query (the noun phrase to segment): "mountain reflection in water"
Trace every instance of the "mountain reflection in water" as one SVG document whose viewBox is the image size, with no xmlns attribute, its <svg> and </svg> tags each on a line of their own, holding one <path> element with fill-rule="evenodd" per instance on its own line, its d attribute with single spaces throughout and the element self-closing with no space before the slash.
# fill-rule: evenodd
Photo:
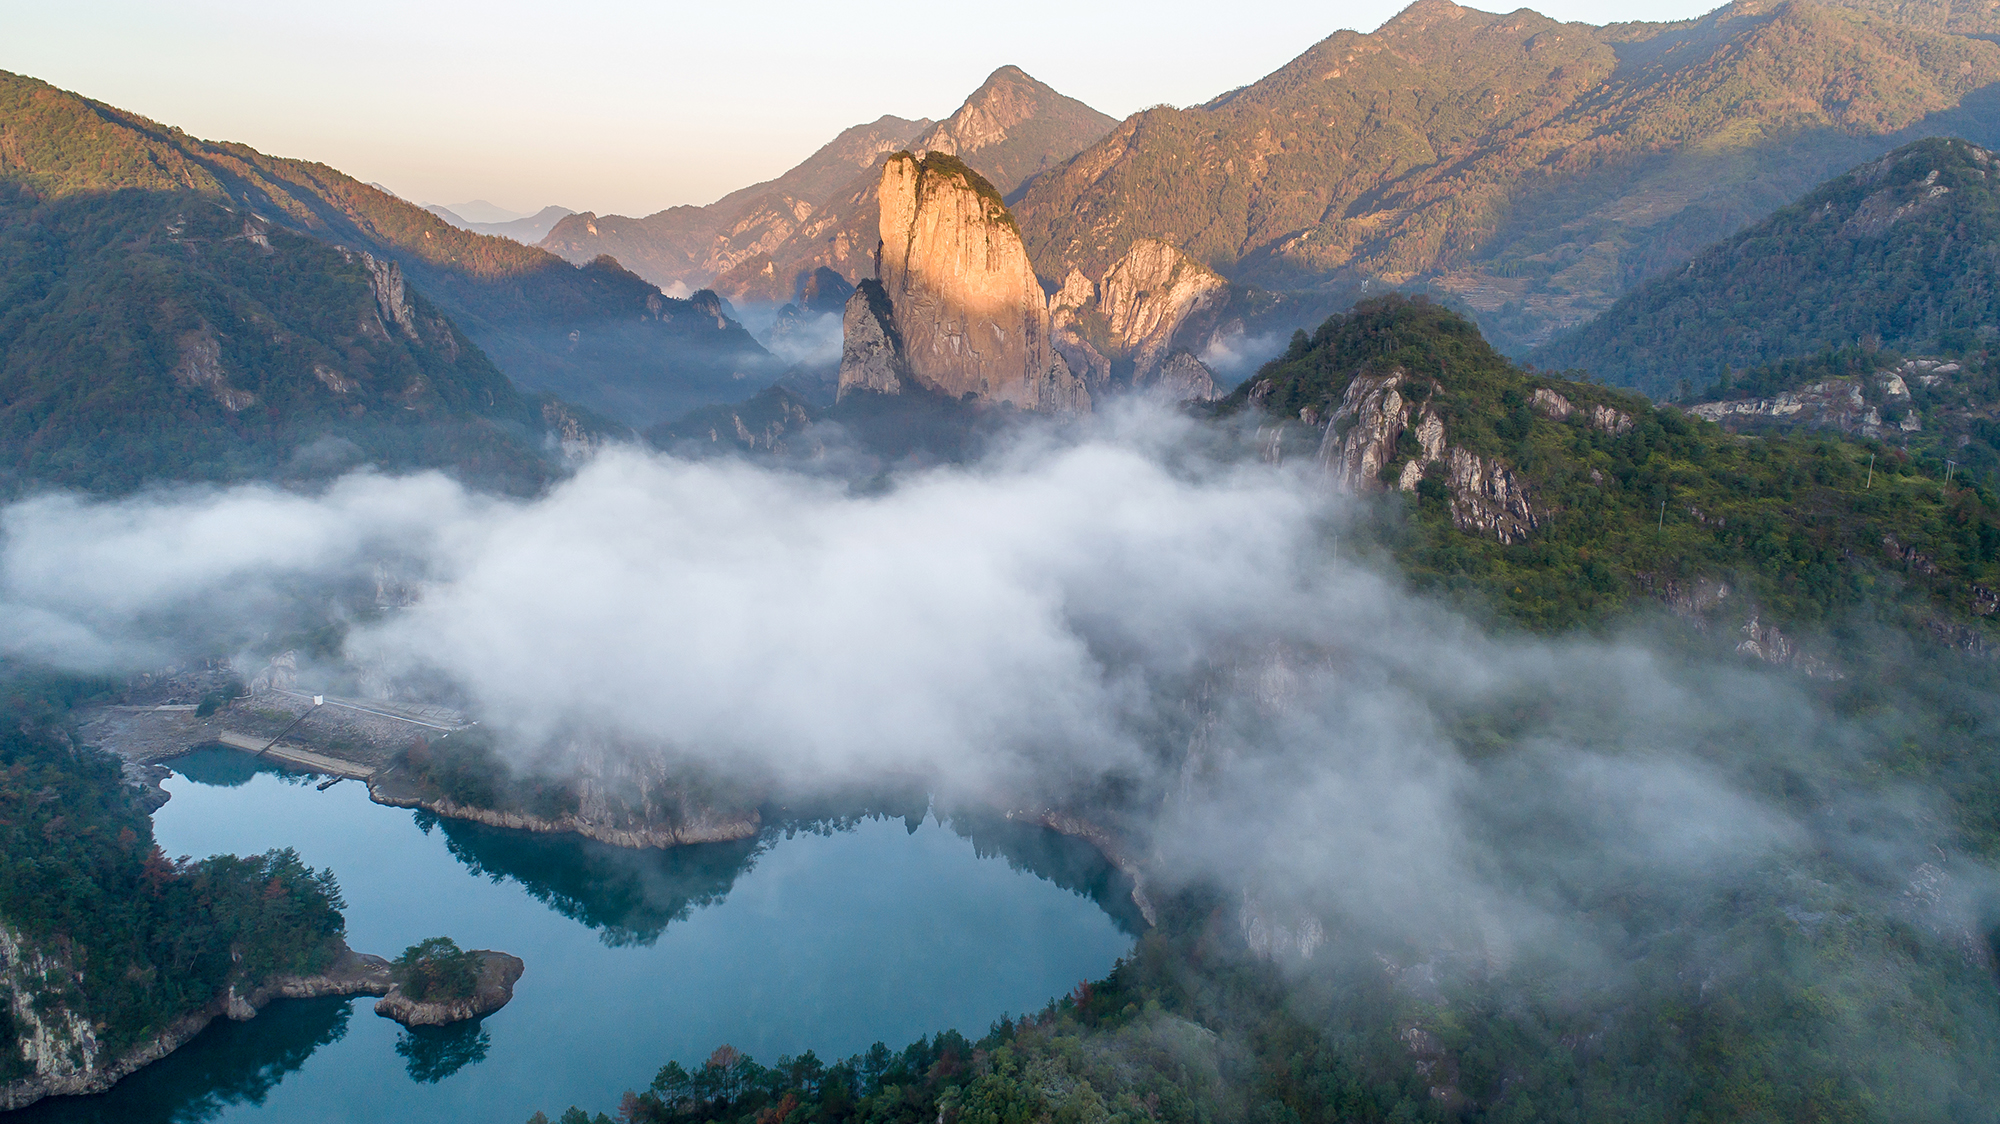
<svg viewBox="0 0 2000 1124">
<path fill-rule="evenodd" d="M 851 831 L 865 821 L 902 819 L 909 834 L 915 834 L 928 812 L 928 797 L 908 801 L 869 801 L 860 812 L 822 813 L 780 820 L 752 839 L 654 850 L 615 847 L 569 834 L 532 834 L 418 812 L 415 821 L 425 833 L 440 832 L 450 854 L 475 874 L 496 881 L 511 880 L 554 911 L 597 930 L 603 943 L 614 948 L 655 944 L 669 924 L 687 919 L 698 908 L 719 903 L 765 851 L 781 839 Z M 1131 882 L 1088 843 L 993 814 L 959 813 L 944 821 L 958 836 L 971 840 L 978 858 L 1003 858 L 1011 869 L 1033 875 L 1096 902 L 1126 934 L 1136 936 L 1146 926 L 1131 899 Z"/>
<path fill-rule="evenodd" d="M 1003 1015 L 1037 1009 L 1081 980 L 1102 976 L 1133 943 L 1129 887 L 1088 845 L 998 817 L 947 816 L 941 827 L 921 792 L 842 800 L 829 807 L 765 808 L 766 829 L 754 840 L 660 850 L 617 849 L 572 836 L 511 832 L 374 805 L 356 782 L 320 791 L 307 779 L 235 751 L 207 750 L 177 760 L 154 828 L 168 854 L 250 853 L 293 846 L 309 865 L 334 869 L 347 902 L 348 943 L 387 956 L 429 936 L 450 935 L 464 947 L 506 949 L 528 965 L 511 1003 L 476 1024 L 417 1033 L 372 1014 L 373 1000 L 276 1001 L 249 1023 L 217 1022 L 185 1047 L 98 1097 L 51 1098 L 16 1118 L 36 1124 L 186 1123 L 339 1124 L 368 1119 L 506 1124 L 555 1105 L 613 1112 L 624 1089 L 643 1088 L 666 1060 L 696 1064 L 724 1042 L 760 1059 L 811 1051 L 832 1059 L 950 1028 L 977 1033 Z"/>
</svg>

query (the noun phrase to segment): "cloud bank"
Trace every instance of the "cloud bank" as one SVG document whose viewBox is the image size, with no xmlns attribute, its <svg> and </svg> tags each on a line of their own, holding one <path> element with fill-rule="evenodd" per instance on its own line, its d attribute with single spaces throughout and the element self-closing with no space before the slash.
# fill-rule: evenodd
<svg viewBox="0 0 2000 1124">
<path fill-rule="evenodd" d="M 139 669 L 194 645 L 254 647 L 269 618 L 369 588 L 384 565 L 422 585 L 410 607 L 351 619 L 343 658 L 396 680 L 444 682 L 525 758 L 584 732 L 796 793 L 917 777 L 945 799 L 1025 807 L 1086 807 L 1133 841 L 1158 888 L 1220 887 L 1236 897 L 1251 945 L 1295 965 L 1375 954 L 1473 977 L 1541 967 L 1581 989 L 1624 977 L 1671 932 L 1689 931 L 1701 970 L 1727 974 L 1729 933 L 1745 895 L 1802 915 L 1898 918 L 1976 961 L 1987 869 L 1949 851 L 1936 797 L 1919 786 L 1855 782 L 1864 734 L 1786 677 L 1736 660 L 1680 655 L 1647 636 L 1547 639 L 1489 633 L 1354 556 L 1353 504 L 1299 471 L 1213 451 L 1213 432 L 1137 406 L 1073 433 L 1030 431 L 978 464 L 914 471 L 877 488 L 734 461 L 686 461 L 630 448 L 609 450 L 543 497 L 522 501 L 476 495 L 441 477 L 354 475 L 313 496 L 260 486 L 162 493 L 108 502 L 44 495 L 0 513 L 0 641 L 6 655 L 92 670 Z M 1889 979 L 1873 960 L 1840 968 L 1840 981 Z"/>
</svg>

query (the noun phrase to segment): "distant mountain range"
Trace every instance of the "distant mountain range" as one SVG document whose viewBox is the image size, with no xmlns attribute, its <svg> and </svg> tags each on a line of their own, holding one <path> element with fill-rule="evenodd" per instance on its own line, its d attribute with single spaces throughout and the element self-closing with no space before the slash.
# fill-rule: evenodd
<svg viewBox="0 0 2000 1124">
<path fill-rule="evenodd" d="M 516 215 L 479 200 L 474 205 L 462 204 L 447 206 L 431 204 L 423 208 L 454 226 L 477 233 L 506 237 L 527 245 L 539 243 L 563 217 L 576 213 L 567 208 L 551 205 L 531 215 Z M 467 217 L 459 208 L 466 208 L 478 214 L 502 214 L 510 217 L 490 219 L 475 219 Z"/>
<path fill-rule="evenodd" d="M 1606 380 L 1660 397 L 1703 388 L 1732 372 L 1832 349 L 1858 347 L 1915 353 L 1962 352 L 1977 343 L 1990 344 L 2000 320 L 2000 156 L 1962 140 L 1931 139 L 1913 143 L 1834 179 L 1777 213 L 1698 255 L 1688 266 L 1639 287 L 1589 323 L 1531 354 L 1541 366 L 1585 369 Z"/>
<path fill-rule="evenodd" d="M 423 209 L 324 166 L 201 139 L 23 77 L 0 75 L 0 188 L 21 276 L 52 268 L 69 292 L 121 293 L 111 278 L 157 268 L 183 274 L 234 310 L 190 320 L 164 303 L 61 304 L 45 285 L 2 311 L 12 370 L 43 380 L 77 374 L 46 343 L 69 315 L 124 316 L 137 343 L 104 356 L 114 372 L 179 370 L 182 340 L 211 329 L 221 365 L 244 379 L 178 389 L 214 401 L 290 402 L 244 349 L 259 316 L 336 354 L 347 347 L 360 268 L 381 288 L 390 265 L 407 303 L 451 330 L 358 343 L 378 373 L 394 351 L 421 367 L 462 339 L 524 392 L 553 394 L 637 429 L 712 403 L 742 400 L 781 378 L 810 400 L 832 386 L 823 356 L 833 307 L 875 268 L 880 168 L 898 150 L 954 156 L 998 192 L 1048 299 L 1051 340 L 1067 367 L 1093 389 L 1225 383 L 1300 327 L 1375 291 L 1422 290 L 1469 311 L 1504 352 L 1583 367 L 1659 394 L 1710 372 L 1870 338 L 1898 347 L 1940 347 L 1991 322 L 1974 265 L 1916 272 L 1908 259 L 1853 259 L 1846 273 L 1894 276 L 1910 298 L 1882 324 L 1820 292 L 1808 309 L 1752 261 L 1769 232 L 1704 251 L 1834 175 L 1929 135 L 2000 144 L 2000 24 L 1982 0 L 1925 5 L 1743 0 L 1691 21 L 1596 27 L 1420 0 L 1373 33 L 1338 32 L 1263 80 L 1186 110 L 1158 106 L 1118 123 L 1011 66 L 1000 68 L 945 120 L 883 118 L 848 130 L 779 179 L 746 187 L 712 204 L 631 218 L 549 209 L 524 218 L 480 200 Z M 185 247 L 231 238 L 283 255 L 289 233 L 336 253 L 299 249 L 295 298 Z M 730 301 L 788 303 L 765 337 L 788 358 L 776 358 L 738 324 Z M 1898 237 L 1932 230 L 1978 193 L 1959 190 L 1894 222 Z M 63 223 L 60 266 L 35 265 L 26 231 Z M 162 257 L 167 221 L 203 233 Z M 438 387 L 487 375 L 439 368 L 426 376 Z M 28 394 L 10 403 L 18 427 L 34 414 Z M 533 409 L 506 407 L 532 437 Z M 284 360 L 295 378 L 326 360 Z M 1756 309 L 1720 310 L 1723 293 Z"/>
<path fill-rule="evenodd" d="M 583 213 L 563 220 L 541 245 L 575 263 L 607 252 L 659 285 L 712 286 L 732 300 L 780 303 L 795 300 L 800 285 L 819 268 L 831 268 L 852 282 L 872 275 L 876 236 L 875 187 L 881 162 L 897 150 L 936 151 L 958 156 L 1005 193 L 1015 192 L 1027 179 L 1063 161 L 1108 132 L 1116 121 L 1009 66 L 995 71 L 951 117 L 939 122 L 888 117 L 850 129 L 779 179 L 745 188 L 705 207 L 677 207 L 639 219 Z"/>
<path fill-rule="evenodd" d="M 270 157 L 242 145 L 209 142 L 28 78 L 0 73 L 0 183 L 9 189 L 5 224 L 47 222 L 53 214 L 77 224 L 73 236 L 90 241 L 127 228 L 125 214 L 186 213 L 199 228 L 210 224 L 200 216 L 217 209 L 247 221 L 265 238 L 267 229 L 300 234 L 316 243 L 395 264 L 409 289 L 426 299 L 524 391 L 554 393 L 633 424 L 645 424 L 719 398 L 735 397 L 775 378 L 781 367 L 737 324 L 714 295 L 678 301 L 608 259 L 577 266 L 519 242 L 458 229 L 431 213 L 317 163 Z M 145 329 L 157 338 L 171 318 L 163 307 L 134 307 L 132 316 L 159 321 Z M 315 317 L 325 313 L 303 298 L 286 316 Z M 63 270 L 113 266 L 70 256 Z M 62 271 L 60 281 L 77 287 L 95 279 Z M 230 364 L 233 344 L 222 338 L 222 362 Z"/>
</svg>

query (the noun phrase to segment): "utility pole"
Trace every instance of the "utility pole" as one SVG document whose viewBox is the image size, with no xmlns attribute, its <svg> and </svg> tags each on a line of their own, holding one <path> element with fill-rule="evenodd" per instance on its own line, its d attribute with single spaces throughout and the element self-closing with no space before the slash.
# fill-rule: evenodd
<svg viewBox="0 0 2000 1124">
<path fill-rule="evenodd" d="M 1663 534 L 1664 517 L 1664 513 L 1667 501 L 1663 500 L 1661 505 L 1657 530 Z"/>
<path fill-rule="evenodd" d="M 1868 470 L 1867 480 L 1864 486 L 1865 490 L 1872 488 L 1872 472 L 1877 454 L 1871 453 L 1870 462 Z"/>
</svg>

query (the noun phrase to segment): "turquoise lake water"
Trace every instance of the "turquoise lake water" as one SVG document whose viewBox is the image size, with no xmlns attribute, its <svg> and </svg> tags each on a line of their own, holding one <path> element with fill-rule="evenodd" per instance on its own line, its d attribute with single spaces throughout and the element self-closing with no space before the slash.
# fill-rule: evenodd
<svg viewBox="0 0 2000 1124">
<path fill-rule="evenodd" d="M 334 868 L 346 899 L 349 945 L 386 956 L 433 934 L 521 956 L 527 967 L 511 1004 L 476 1024 L 418 1033 L 372 1013 L 373 999 L 277 1001 L 247 1024 L 214 1023 L 199 1039 L 98 1097 L 49 1099 L 11 1119 L 56 1122 L 301 1122 L 408 1121 L 518 1124 L 539 1108 L 554 1117 L 571 1104 L 611 1113 L 623 1089 L 644 1087 L 664 1061 L 698 1062 L 724 1042 L 765 1062 L 811 1049 L 827 1061 L 953 1027 L 976 1037 L 1001 1015 L 1038 1009 L 1082 980 L 1099 978 L 1132 946 L 1134 922 L 1119 878 L 1088 848 L 1047 832 L 1001 823 L 940 823 L 936 817 L 872 818 L 736 844 L 637 852 L 566 838 L 505 832 L 375 805 L 354 781 L 320 793 L 303 777 L 252 768 L 240 754 L 209 749 L 184 759 L 166 786 L 173 799 L 154 816 L 158 842 L 172 855 L 296 848 L 311 866 Z"/>
</svg>

